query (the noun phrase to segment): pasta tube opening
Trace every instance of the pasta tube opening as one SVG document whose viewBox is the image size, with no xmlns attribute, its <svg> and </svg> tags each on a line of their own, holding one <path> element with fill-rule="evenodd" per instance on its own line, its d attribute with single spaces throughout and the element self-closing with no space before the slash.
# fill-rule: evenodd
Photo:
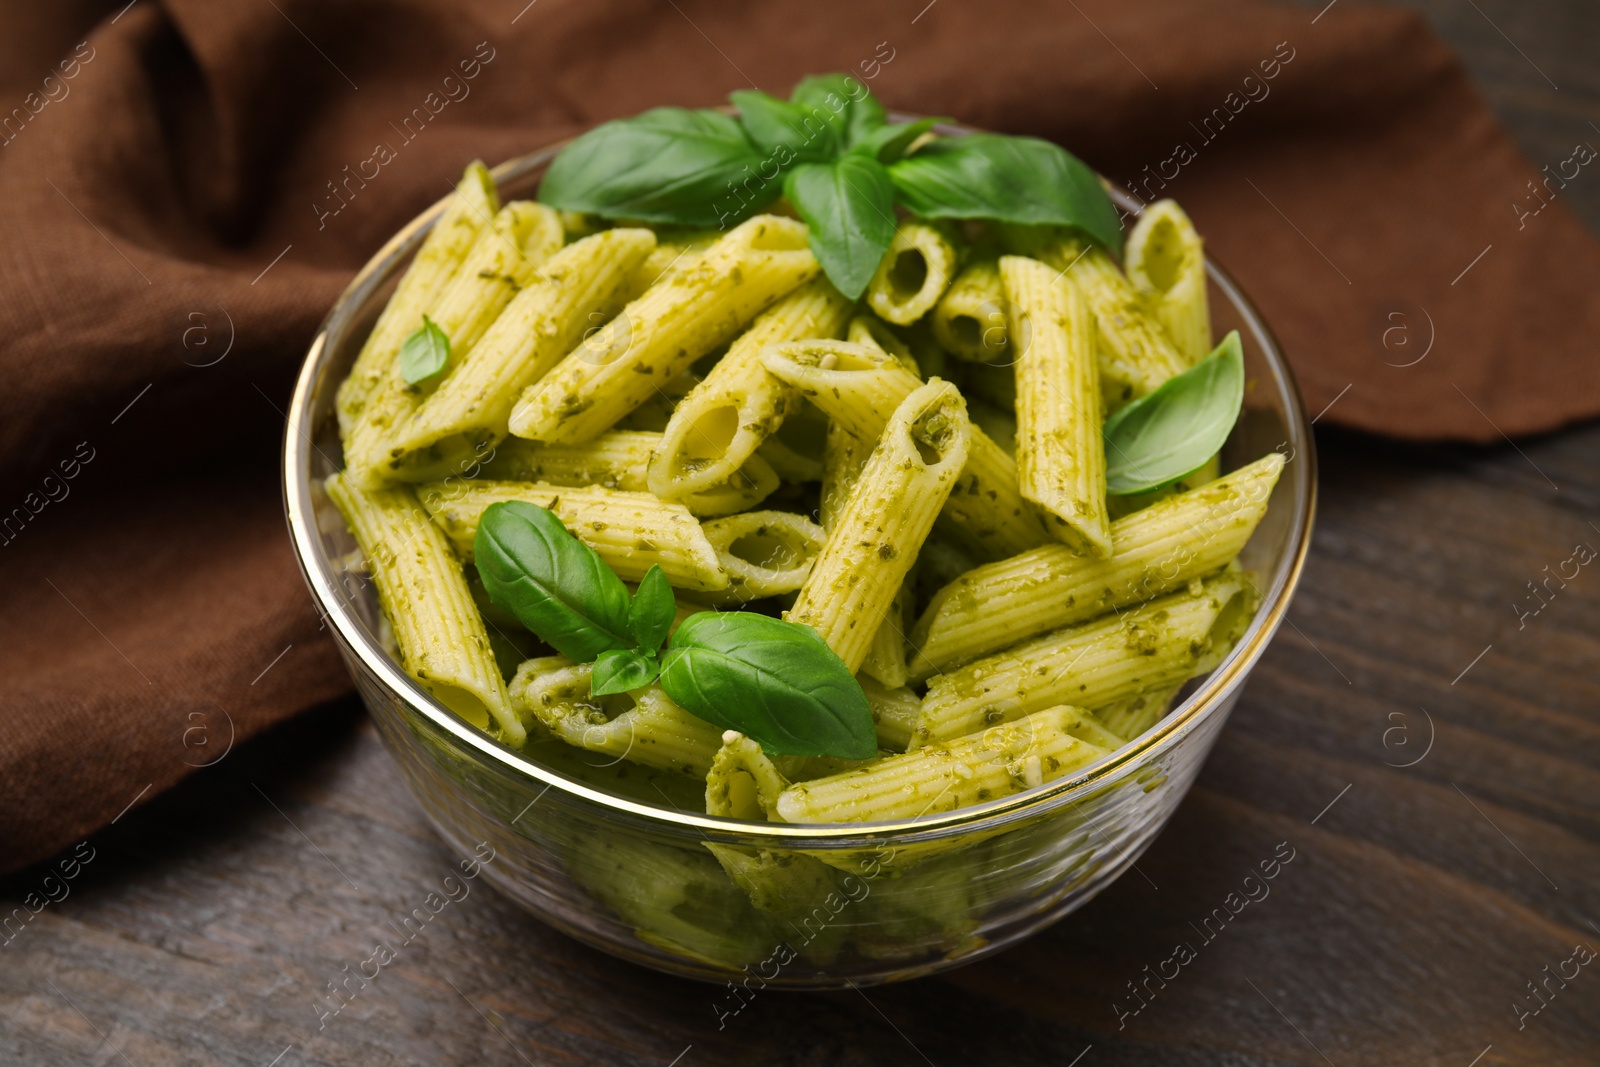
<svg viewBox="0 0 1600 1067">
<path fill-rule="evenodd" d="M 730 581 L 727 593 L 736 599 L 748 599 L 795 592 L 802 586 L 825 543 L 826 535 L 821 527 L 794 513 L 779 511 L 759 511 L 739 514 L 709 521 L 704 524 L 704 531 Z"/>
<path fill-rule="evenodd" d="M 900 325 L 909 325 L 930 311 L 948 287 L 954 274 L 957 258 L 955 247 L 941 231 L 927 222 L 902 222 L 867 289 L 867 304 L 884 320 Z"/>
</svg>

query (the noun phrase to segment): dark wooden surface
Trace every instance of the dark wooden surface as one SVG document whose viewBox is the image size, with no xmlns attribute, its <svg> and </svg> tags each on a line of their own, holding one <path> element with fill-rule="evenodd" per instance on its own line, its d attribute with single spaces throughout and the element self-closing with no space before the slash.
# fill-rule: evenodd
<svg viewBox="0 0 1600 1067">
<path fill-rule="evenodd" d="M 1303 590 L 1189 799 L 1135 870 L 1075 916 L 994 960 L 908 985 L 829 995 L 763 994 L 719 1031 L 714 988 L 643 972 L 557 936 L 482 886 L 445 912 L 339 1016 L 319 1020 L 319 993 L 367 955 L 387 920 L 412 908 L 452 867 L 354 701 L 320 710 L 235 750 L 180 788 L 126 815 L 79 851 L 94 857 L 63 883 L 45 865 L 0 882 L 5 912 L 39 889 L 59 897 L 0 949 L 0 1061 L 9 1064 L 680 1064 L 1274 1064 L 1580 1065 L 1600 1062 L 1600 961 L 1541 989 L 1548 1005 L 1519 1021 L 1515 1006 L 1539 1006 L 1528 992 L 1583 944 L 1600 945 L 1600 566 L 1582 566 L 1535 616 L 1528 586 L 1559 570 L 1581 542 L 1600 548 L 1600 425 L 1496 449 L 1419 448 L 1334 432 L 1322 434 L 1322 514 Z M 1600 8 L 1588 1 L 1419 0 L 1459 49 L 1536 164 L 1565 157 L 1600 112 Z M 1162 961 L 1282 841 L 1296 853 L 1270 888 L 1135 1015 L 1125 985 Z M 1600 221 L 1600 186 L 1573 186 L 1572 202 L 1593 226 Z"/>
</svg>

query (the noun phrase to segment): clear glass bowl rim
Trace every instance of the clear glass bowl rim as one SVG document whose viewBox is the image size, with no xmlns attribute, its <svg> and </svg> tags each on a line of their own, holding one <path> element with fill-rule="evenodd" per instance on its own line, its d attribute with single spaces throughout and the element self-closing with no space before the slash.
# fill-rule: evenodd
<svg viewBox="0 0 1600 1067">
<path fill-rule="evenodd" d="M 283 474 L 285 512 L 295 556 L 319 610 L 371 674 L 418 713 L 499 770 L 524 775 L 625 820 L 656 830 L 692 830 L 715 842 L 789 848 L 844 849 L 927 842 L 970 833 L 993 832 L 1077 803 L 1093 791 L 1109 787 L 1178 745 L 1200 724 L 1226 708 L 1228 697 L 1243 683 L 1285 618 L 1309 550 L 1316 507 L 1317 461 L 1300 389 L 1274 334 L 1234 280 L 1208 256 L 1207 275 L 1228 297 L 1261 346 L 1263 358 L 1273 367 L 1286 424 L 1286 442 L 1305 469 L 1291 506 L 1290 547 L 1278 563 L 1252 625 L 1225 659 L 1187 699 L 1146 734 L 1074 775 L 1010 797 L 915 820 L 851 824 L 756 824 L 731 818 L 678 811 L 632 800 L 582 783 L 525 756 L 466 723 L 426 692 L 367 634 L 364 625 L 339 598 L 327 595 L 338 583 L 320 544 L 308 473 L 315 439 L 311 405 L 333 331 L 349 326 L 355 310 L 419 244 L 454 193 L 441 198 L 395 233 L 357 273 L 320 324 L 299 374 L 286 419 Z M 498 186 L 515 184 L 546 165 L 570 142 L 570 138 L 506 161 L 491 169 Z M 1108 190 L 1119 207 L 1135 212 L 1144 205 L 1108 183 Z M 935 127 L 938 132 L 959 135 L 975 129 L 955 124 Z M 893 113 L 896 122 L 917 117 Z"/>
</svg>

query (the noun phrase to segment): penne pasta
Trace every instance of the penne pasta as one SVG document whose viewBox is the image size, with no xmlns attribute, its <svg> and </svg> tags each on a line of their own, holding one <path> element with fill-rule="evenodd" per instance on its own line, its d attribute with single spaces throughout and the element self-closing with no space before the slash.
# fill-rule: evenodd
<svg viewBox="0 0 1600 1067">
<path fill-rule="evenodd" d="M 725 730 L 720 737 L 721 743 L 707 777 L 706 808 L 708 814 L 757 821 L 767 821 L 773 818 L 778 797 L 789 784 L 789 780 L 755 742 L 734 730 Z"/>
<path fill-rule="evenodd" d="M 915 587 L 915 565 L 895 594 L 860 665 L 859 672 L 892 689 L 905 685 L 908 679 L 906 634 L 911 625 L 912 598 Z"/>
<path fill-rule="evenodd" d="M 834 337 L 843 328 L 851 306 L 826 279 L 820 278 L 803 285 L 757 317 L 748 330 L 739 336 L 702 382 L 678 403 L 665 429 L 662 443 L 649 470 L 649 490 L 666 499 L 678 499 L 726 481 L 783 423 L 800 401 L 795 389 L 769 373 L 761 362 L 761 351 L 770 343 L 815 337 Z"/>
<path fill-rule="evenodd" d="M 858 315 L 851 319 L 846 334 L 846 340 L 852 343 L 875 348 L 893 357 L 919 378 L 926 377 L 907 344 L 892 332 L 887 325 L 873 315 Z"/>
<path fill-rule="evenodd" d="M 1109 754 L 1111 750 L 1075 735 L 1086 727 L 1098 736 L 1107 737 L 1107 732 L 1091 723 L 1093 717 L 1079 708 L 1057 705 L 967 736 L 922 746 L 907 754 L 890 756 L 842 774 L 790 785 L 778 797 L 774 808 L 783 821 L 794 823 L 874 822 L 913 819 L 1010 796 L 1065 776 Z"/>
<path fill-rule="evenodd" d="M 871 446 L 836 424 L 829 423 L 819 510 L 822 527 L 829 530 L 837 520 L 872 451 Z M 861 665 L 861 671 L 891 689 L 906 684 L 906 654 L 904 634 L 909 627 L 910 598 L 915 576 L 908 574 L 878 630 Z"/>
<path fill-rule="evenodd" d="M 921 698 L 907 686 L 887 687 L 868 677 L 857 677 L 866 696 L 873 719 L 880 747 L 895 752 L 904 752 L 909 743 L 921 709 Z"/>
<path fill-rule="evenodd" d="M 991 256 L 977 259 L 963 269 L 940 300 L 930 319 L 933 335 L 947 352 L 959 359 L 977 363 L 992 363 L 1006 360 L 1009 349 L 1006 302 L 997 260 Z"/>
<path fill-rule="evenodd" d="M 1093 711 L 1143 691 L 1175 684 L 1193 675 L 1212 646 L 1225 647 L 1225 640 L 1250 602 L 1243 577 L 1235 571 L 1205 580 L 1198 587 L 1150 601 L 1129 612 L 1107 616 L 1051 633 L 931 678 L 912 742 L 913 747 L 962 736 L 1067 700 Z"/>
<path fill-rule="evenodd" d="M 1006 298 L 1018 397 L 1016 465 L 1019 488 L 1024 498 L 1039 507 L 1056 538 L 1100 558 L 1111 555 L 1112 537 L 1106 503 L 1106 473 L 1098 373 L 1093 347 L 1094 323 L 1077 285 L 1037 260 L 1009 255 L 999 261 Z"/>
<path fill-rule="evenodd" d="M 1096 321 L 1096 352 L 1102 392 L 1108 413 L 1148 393 L 1189 366 L 1141 296 L 1104 250 L 1082 238 L 1059 235 L 1046 227 L 1006 227 L 1005 232 L 1012 251 L 1038 259 L 1054 269 L 1070 276 L 1082 291 Z"/>
<path fill-rule="evenodd" d="M 706 846 L 736 885 L 744 891 L 755 908 L 787 923 L 805 919 L 831 895 L 836 896 L 836 876 L 818 859 L 790 851 L 735 847 L 708 841 Z M 734 731 L 726 731 L 706 780 L 706 812 L 712 815 L 756 821 L 774 820 L 776 800 L 789 782 L 755 742 Z M 836 953 L 842 930 L 824 930 L 801 945 L 806 956 L 825 963 Z"/>
<path fill-rule="evenodd" d="M 1272 453 L 1214 482 L 1170 497 L 1112 523 L 1113 555 L 1104 561 L 1077 555 L 1062 545 L 1046 546 L 971 570 L 937 592 L 909 636 L 914 652 L 910 667 L 911 680 L 920 681 L 939 671 L 948 671 L 1011 644 L 1179 589 L 1194 579 L 1218 569 L 1238 555 L 1262 518 L 1285 461 L 1280 453 Z"/>
<path fill-rule="evenodd" d="M 595 550 L 605 562 L 626 581 L 638 582 L 653 565 L 659 565 L 673 585 L 693 590 L 715 591 L 727 588 L 729 580 L 701 526 L 683 505 L 660 500 L 652 495 L 596 487 L 574 488 L 531 482 L 473 480 L 456 483 L 432 483 L 418 487 L 417 496 L 463 558 L 471 559 L 479 519 L 491 504 L 506 501 L 524 501 L 551 510 L 572 533 Z"/>
<path fill-rule="evenodd" d="M 596 698 L 590 695 L 591 664 L 577 665 L 559 655 L 528 660 L 520 666 L 509 687 L 511 703 L 523 714 L 542 723 L 557 739 L 587 751 L 700 778 L 706 777 L 721 742 L 721 730 L 681 709 L 655 684 L 631 693 Z"/>
<path fill-rule="evenodd" d="M 324 487 L 355 537 L 368 566 L 403 666 L 429 693 L 464 720 L 482 729 L 494 724 L 504 742 L 519 747 L 526 739 L 526 730 L 512 710 L 507 690 L 490 648 L 488 636 L 455 554 L 408 487 L 363 491 L 341 473 L 328 478 Z"/>
<path fill-rule="evenodd" d="M 704 252 L 691 267 L 672 270 L 622 310 L 618 317 L 577 346 L 550 374 L 527 390 L 511 412 L 510 430 L 518 436 L 550 443 L 572 443 L 595 437 L 652 396 L 659 387 L 732 338 L 760 312 L 820 272 L 818 264 L 808 248 L 805 225 L 775 216 L 757 216 L 732 230 Z"/>
<path fill-rule="evenodd" d="M 387 461 L 394 477 L 425 482 L 446 475 L 463 455 L 482 455 L 486 447 L 507 437 L 510 411 L 524 389 L 547 374 L 589 331 L 610 320 L 622 306 L 630 279 L 655 244 L 651 231 L 618 227 L 567 245 L 541 266 L 538 276 L 516 294 L 477 344 L 457 360 L 445 379 L 392 433 Z"/>
<path fill-rule="evenodd" d="M 867 304 L 881 319 L 900 325 L 907 325 L 919 319 L 932 309 L 948 287 L 955 273 L 957 257 L 955 246 L 940 228 L 928 222 L 910 220 L 901 222 L 865 293 Z"/>
<path fill-rule="evenodd" d="M 721 567 L 729 575 L 729 584 L 722 596 L 732 601 L 742 601 L 795 592 L 801 588 L 823 548 L 826 538 L 823 529 L 800 515 L 781 511 L 756 511 L 710 520 L 703 525 L 705 536 L 716 552 Z"/>
<path fill-rule="evenodd" d="M 652 455 L 660 449 L 662 437 L 659 433 L 613 430 L 579 445 L 543 445 L 512 437 L 496 445 L 492 457 L 482 466 L 482 477 L 493 480 L 534 481 L 555 485 L 578 487 L 596 486 L 630 492 L 649 492 L 647 470 Z M 776 489 L 780 479 L 766 462 L 753 454 L 727 481 L 679 500 L 696 517 L 724 516 L 755 507 Z"/>
<path fill-rule="evenodd" d="M 536 203 L 518 201 L 505 206 L 481 233 L 449 286 L 435 300 L 428 315 L 449 340 L 450 360 L 444 373 L 459 367 L 515 294 L 534 279 L 540 265 L 562 245 L 559 223 L 554 212 Z M 387 374 L 369 391 L 361 413 L 344 442 L 348 474 L 357 484 L 370 489 L 392 480 L 390 443 L 393 432 L 420 406 L 429 387 L 405 382 L 397 359 L 390 364 Z M 413 330 L 424 325 L 420 319 L 412 324 Z"/>
<path fill-rule="evenodd" d="M 1185 212 L 1170 198 L 1147 205 L 1129 234 L 1125 251 L 1126 273 L 1134 288 L 1146 298 L 1155 316 L 1189 366 L 1197 363 L 1213 350 L 1203 243 Z"/>
<path fill-rule="evenodd" d="M 875 441 L 884 428 L 884 411 L 892 411 L 919 384 L 915 375 L 880 351 L 844 342 L 808 341 L 769 346 L 763 358 L 769 370 L 797 387 L 835 422 L 864 441 Z M 967 465 L 961 482 L 945 504 L 946 527 L 969 551 L 987 558 L 1014 554 L 1049 540 L 1043 525 L 1017 489 L 1015 461 L 982 432 L 974 429 L 970 436 Z"/>
<path fill-rule="evenodd" d="M 813 627 L 853 672 L 859 668 L 936 517 L 965 466 L 970 428 L 958 390 L 938 379 L 913 391 L 893 412 L 827 540 L 786 619 Z"/>
<path fill-rule="evenodd" d="M 390 374 L 404 340 L 413 331 L 453 279 L 484 228 L 501 207 L 494 182 L 483 162 L 475 161 L 467 167 L 444 211 L 429 233 L 368 336 L 338 392 L 336 407 L 341 436 L 348 439 L 371 391 Z"/>
<path fill-rule="evenodd" d="M 695 264 L 701 256 L 721 235 L 718 231 L 681 231 L 673 229 L 656 229 L 657 245 L 636 272 L 631 286 L 629 299 L 635 299 L 664 278 L 670 271 L 687 269 Z"/>
<path fill-rule="evenodd" d="M 1105 707 L 1097 715 L 1108 729 L 1130 740 L 1137 738 L 1162 719 L 1184 686 L 1185 682 L 1144 691 Z"/>
<path fill-rule="evenodd" d="M 819 522 L 824 529 L 831 529 L 848 500 L 851 491 L 872 452 L 873 443 L 857 436 L 838 422 L 830 421 L 827 428 L 819 499 Z"/>
</svg>

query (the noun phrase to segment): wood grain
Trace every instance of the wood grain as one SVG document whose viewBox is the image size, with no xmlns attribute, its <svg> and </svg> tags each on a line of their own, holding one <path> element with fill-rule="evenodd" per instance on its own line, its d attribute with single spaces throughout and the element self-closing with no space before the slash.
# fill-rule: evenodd
<svg viewBox="0 0 1600 1067">
<path fill-rule="evenodd" d="M 1586 566 L 1536 614 L 1520 621 L 1514 606 L 1582 541 L 1600 548 L 1600 425 L 1496 449 L 1418 448 L 1337 432 L 1318 435 L 1324 462 L 1322 513 L 1304 588 L 1187 802 L 1136 868 L 1078 914 L 996 959 L 909 985 L 827 995 L 763 994 L 718 1030 L 714 988 L 643 972 L 552 933 L 483 886 L 446 910 L 339 1015 L 320 1019 L 320 995 L 366 957 L 388 921 L 416 906 L 452 865 L 353 700 L 322 709 L 234 751 L 183 786 L 129 814 L 88 843 L 95 857 L 63 884 L 44 865 L 0 882 L 0 916 L 43 888 L 60 896 L 0 946 L 0 1061 L 10 1064 L 575 1064 L 1042 1064 L 1427 1065 L 1594 1064 L 1600 1044 L 1600 966 L 1585 967 L 1520 1029 L 1512 1006 L 1581 942 L 1600 948 L 1600 569 Z M 1562 156 L 1600 100 L 1595 7 L 1579 2 L 1419 2 L 1466 57 L 1536 161 Z M 1196 928 L 1281 841 L 1296 850 L 1270 891 L 1209 940 Z M 1197 956 L 1137 1011 L 1126 983 L 1142 980 L 1183 941 Z M 1574 202 L 1593 225 L 1600 217 L 1600 189 L 1574 187 Z M 1494 27 L 1496 23 L 1562 87 L 1555 94 Z"/>
</svg>

